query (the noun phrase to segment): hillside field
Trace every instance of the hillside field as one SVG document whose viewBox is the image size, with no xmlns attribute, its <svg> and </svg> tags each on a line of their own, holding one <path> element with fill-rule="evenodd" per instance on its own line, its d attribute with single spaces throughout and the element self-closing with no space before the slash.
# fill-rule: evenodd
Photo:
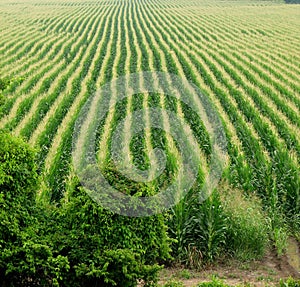
<svg viewBox="0 0 300 287">
<path fill-rule="evenodd" d="M 127 194 L 134 194 L 137 188 L 142 188 L 141 195 L 151 195 L 170 185 L 181 173 L 180 166 L 186 160 L 172 132 L 174 120 L 167 111 L 171 111 L 183 126 L 182 135 L 191 149 L 189 156 L 193 159 L 198 155 L 201 161 L 191 190 L 197 192 L 197 188 L 202 187 L 211 167 L 214 146 L 211 140 L 209 128 L 192 108 L 199 106 L 200 98 L 193 98 L 190 106 L 184 101 L 171 75 L 193 84 L 209 102 L 220 121 L 226 140 L 226 149 L 221 176 L 216 187 L 218 198 L 208 199 L 227 203 L 234 217 L 239 205 L 252 210 L 261 205 L 258 217 L 262 219 L 265 211 L 270 218 L 271 244 L 280 253 L 285 236 L 292 236 L 300 242 L 300 5 L 276 0 L 33 0 L 0 0 L 0 124 L 0 128 L 24 140 L 37 150 L 37 162 L 41 183 L 37 191 L 37 201 L 46 205 L 67 201 L 70 189 L 77 175 L 72 156 L 74 128 L 84 106 L 103 86 L 110 88 L 109 98 L 99 104 L 105 115 L 97 127 L 96 150 L 99 169 L 115 188 Z M 170 236 L 179 242 L 171 244 L 177 251 L 172 253 L 183 264 L 194 267 L 196 260 L 187 262 L 187 255 L 180 256 L 181 252 L 191 252 L 189 243 L 184 242 L 187 235 L 181 225 L 188 224 L 184 217 L 190 199 L 190 195 L 171 209 Z M 134 166 L 142 172 L 149 170 L 148 181 L 125 179 L 112 160 L 113 133 L 120 122 L 118 133 L 128 166 Z M 170 97 L 167 93 L 148 91 L 142 72 L 154 72 L 163 78 L 152 78 L 154 87 L 167 86 L 180 96 Z M 113 81 L 123 76 L 132 92 L 138 84 L 140 91 L 119 99 L 122 90 L 115 86 Z M 221 254 L 209 246 L 196 253 L 211 262 Z M 156 148 L 163 150 L 166 156 L 165 167 L 156 178 L 156 170 L 160 170 L 160 156 L 151 152 Z M 155 120 L 151 112 L 154 107 L 161 112 L 158 116 L 162 129 L 152 126 Z M 136 134 L 137 119 L 131 114 L 140 110 L 139 119 L 144 127 Z M 223 240 L 221 236 L 208 234 L 215 240 Z M 202 226 L 194 232 L 201 234 L 206 227 Z M 136 73 L 136 81 L 126 78 Z"/>
</svg>

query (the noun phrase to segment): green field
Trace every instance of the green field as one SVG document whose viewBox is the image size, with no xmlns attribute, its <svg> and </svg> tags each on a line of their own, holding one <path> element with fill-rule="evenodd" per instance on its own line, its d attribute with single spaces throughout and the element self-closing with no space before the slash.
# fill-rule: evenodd
<svg viewBox="0 0 300 287">
<path fill-rule="evenodd" d="M 76 121 L 83 106 L 97 90 L 118 77 L 145 71 L 162 72 L 173 74 L 194 84 L 211 103 L 222 121 L 227 141 L 227 162 L 217 190 L 222 202 L 223 191 L 234 190 L 252 198 L 247 207 L 255 209 L 261 203 L 261 212 L 267 212 L 273 225 L 275 246 L 280 249 L 280 227 L 300 240 L 300 8 L 299 4 L 287 4 L 279 0 L 225 0 L 86 0 L 28 0 L 24 1 L 0 0 L 0 75 L 3 103 L 0 107 L 0 128 L 20 137 L 36 148 L 38 169 L 42 179 L 37 192 L 38 201 L 44 204 L 58 203 L 68 198 L 70 189 L 76 177 L 72 157 L 72 137 Z M 162 148 L 166 154 L 167 164 L 161 175 L 150 183 L 143 183 L 141 188 L 150 189 L 144 195 L 169 185 L 178 176 L 178 168 L 182 159 L 176 141 L 170 134 L 172 121 L 164 111 L 160 114 L 164 132 L 151 127 L 152 118 L 148 108 L 155 107 L 169 110 L 176 114 L 181 122 L 188 125 L 185 136 L 188 140 L 192 136 L 196 139 L 197 151 L 202 161 L 194 191 L 203 184 L 203 178 L 210 169 L 212 148 L 207 129 L 201 120 L 179 98 L 173 99 L 161 93 L 134 94 L 116 104 L 119 91 L 111 89 L 110 107 L 97 133 L 99 166 L 115 187 L 131 194 L 136 191 L 136 183 L 130 180 L 116 181 L 119 174 L 111 164 L 111 151 L 113 130 L 121 119 L 125 119 L 122 137 L 129 160 L 142 170 L 150 168 L 149 153 L 154 148 Z M 187 198 L 171 210 L 173 221 L 169 226 L 171 235 L 178 240 L 175 257 L 186 247 L 184 241 L 188 235 L 183 232 L 184 214 L 191 199 Z M 133 134 L 134 121 L 130 122 L 130 113 L 144 108 L 142 119 L 146 128 L 137 136 Z M 211 261 L 219 255 L 218 251 L 207 251 L 206 257 Z M 228 200 L 237 200 L 241 195 L 230 195 Z M 171 88 L 172 80 L 166 76 L 166 81 Z M 201 226 L 197 232 L 201 233 L 206 227 Z M 280 217 L 279 224 L 272 215 Z M 144 82 L 140 79 L 141 89 Z M 153 85 L 160 85 L 159 80 Z"/>
</svg>

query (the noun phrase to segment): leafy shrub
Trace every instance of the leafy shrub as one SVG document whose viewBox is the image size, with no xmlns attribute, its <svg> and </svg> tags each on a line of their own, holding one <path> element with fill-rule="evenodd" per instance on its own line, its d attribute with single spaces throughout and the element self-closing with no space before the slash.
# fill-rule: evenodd
<svg viewBox="0 0 300 287">
<path fill-rule="evenodd" d="M 190 279 L 192 276 L 190 272 L 188 270 L 184 269 L 179 273 L 180 278 L 186 279 Z"/>
<path fill-rule="evenodd" d="M 35 196 L 37 188 L 38 178 L 35 161 L 35 154 L 34 150 L 21 140 L 14 137 L 0 130 L 0 157 L 1 161 L 0 168 L 0 278 L 1 286 L 34 286 L 34 284 L 39 284 L 45 286 L 50 284 L 55 285 L 60 277 L 62 269 L 68 269 L 68 263 L 67 258 L 59 255 L 54 257 L 53 251 L 47 243 L 37 237 L 39 222 L 38 217 L 39 209 L 35 204 Z"/>
<path fill-rule="evenodd" d="M 35 196 L 37 186 L 38 178 L 37 170 L 35 162 L 35 153 L 33 149 L 29 147 L 26 143 L 19 139 L 15 138 L 8 134 L 0 130 L 0 156 L 1 160 L 0 171 L 0 191 L 4 198 L 8 204 L 13 203 L 16 201 L 22 202 L 26 200 L 32 201 Z"/>
<path fill-rule="evenodd" d="M 281 278 L 279 285 L 279 287 L 300 287 L 300 280 L 298 280 L 291 278 L 286 279 L 288 280 L 282 280 Z"/>
<path fill-rule="evenodd" d="M 132 218 L 118 215 L 103 209 L 90 198 L 75 179 L 73 185 L 68 192 L 68 197 L 61 207 L 52 213 L 51 225 L 44 223 L 48 235 L 48 241 L 53 243 L 56 252 L 67 257 L 70 264 L 70 270 L 64 274 L 62 286 L 136 286 L 138 279 L 153 285 L 158 279 L 158 272 L 161 268 L 157 263 L 169 258 L 169 241 L 166 232 L 163 215 L 139 218 Z"/>
<path fill-rule="evenodd" d="M 228 287 L 230 286 L 226 284 L 222 281 L 214 277 L 213 279 L 212 277 L 212 281 L 208 282 L 203 282 L 198 284 L 197 287 Z"/>
<path fill-rule="evenodd" d="M 163 285 L 163 287 L 184 287 L 184 284 L 182 282 L 172 279 L 170 280 Z"/>
<path fill-rule="evenodd" d="M 153 266 L 146 266 L 141 263 L 141 259 L 139 255 L 128 249 L 117 249 L 115 250 L 108 250 L 98 251 L 98 256 L 94 256 L 93 261 L 89 263 L 81 263 L 74 267 L 76 273 L 77 285 L 68 283 L 67 286 L 120 286 L 129 287 L 137 285 L 137 280 L 142 278 L 149 284 L 157 281 L 157 271 L 160 269 L 157 265 Z"/>
<path fill-rule="evenodd" d="M 90 199 L 76 179 L 69 186 L 68 195 L 59 207 L 45 204 L 37 205 L 35 200 L 38 178 L 35 161 L 35 153 L 26 143 L 1 131 L 0 136 L 0 155 L 2 160 L 0 170 L 0 286 L 7 286 L 104 286 L 117 286 L 132 287 L 137 285 L 138 279 L 144 281 L 147 286 L 151 286 L 158 281 L 158 271 L 162 268 L 157 264 L 169 258 L 170 247 L 163 215 L 140 218 L 132 218 L 120 216 L 105 210 Z"/>
</svg>

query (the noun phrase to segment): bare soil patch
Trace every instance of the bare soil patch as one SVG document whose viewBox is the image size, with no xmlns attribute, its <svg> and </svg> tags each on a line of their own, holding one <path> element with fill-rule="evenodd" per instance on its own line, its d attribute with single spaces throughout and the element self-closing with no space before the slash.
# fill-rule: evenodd
<svg viewBox="0 0 300 287">
<path fill-rule="evenodd" d="M 292 277 L 296 279 L 300 279 L 300 272 L 289 264 L 288 256 L 284 255 L 285 256 L 278 257 L 275 252 L 270 252 L 261 260 L 246 262 L 239 262 L 234 260 L 230 260 L 225 262 L 219 262 L 215 265 L 206 267 L 200 271 L 185 269 L 182 267 L 178 267 L 166 268 L 161 271 L 161 279 L 159 283 L 163 284 L 169 280 L 174 279 L 183 282 L 186 287 L 194 287 L 199 283 L 209 281 L 214 277 L 218 278 L 230 285 L 247 284 L 251 284 L 251 286 L 275 286 L 281 279 L 285 279 L 289 277 Z"/>
</svg>

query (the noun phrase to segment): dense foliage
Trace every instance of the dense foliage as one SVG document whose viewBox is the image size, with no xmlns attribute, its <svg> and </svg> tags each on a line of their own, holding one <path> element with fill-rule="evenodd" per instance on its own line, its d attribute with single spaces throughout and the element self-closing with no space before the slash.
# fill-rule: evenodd
<svg viewBox="0 0 300 287">
<path fill-rule="evenodd" d="M 0 173 L 0 202 L 1 206 L 0 221 L 0 281 L 3 286 L 135 286 L 139 280 L 144 280 L 147 287 L 157 283 L 157 276 L 160 269 L 159 263 L 170 262 L 170 245 L 175 260 L 192 268 L 201 268 L 204 264 L 213 262 L 220 257 L 231 256 L 244 260 L 259 258 L 266 252 L 270 238 L 275 244 L 280 244 L 277 229 L 280 228 L 279 234 L 284 234 L 284 225 L 276 209 L 276 202 L 273 210 L 264 210 L 259 199 L 253 196 L 245 196 L 240 191 L 223 187 L 221 193 L 216 190 L 203 202 L 199 202 L 199 193 L 197 188 L 192 189 L 184 199 L 167 214 L 141 218 L 133 218 L 120 216 L 107 211 L 92 201 L 80 185 L 77 178 L 70 179 L 67 194 L 58 206 L 49 205 L 42 201 L 36 202 L 36 194 L 39 182 L 35 160 L 35 151 L 21 140 L 13 137 L 5 132 L 0 132 L 0 155 L 2 159 Z M 134 184 L 135 192 L 145 192 L 145 187 Z M 111 176 L 115 173 L 111 167 L 107 173 Z M 169 240 L 168 233 L 174 240 Z"/>
<path fill-rule="evenodd" d="M 6 133 L 0 132 L 0 156 L 1 160 L 0 177 L 0 203 L 1 207 L 0 220 L 0 278 L 1 286 L 97 286 L 136 286 L 138 279 L 143 279 L 148 285 L 157 281 L 157 271 L 161 268 L 156 264 L 169 258 L 169 240 L 167 236 L 165 223 L 162 215 L 143 218 L 131 218 L 119 216 L 106 211 L 92 201 L 76 182 L 71 186 L 68 199 L 58 207 L 38 205 L 35 200 L 36 196 L 38 178 L 34 151 L 23 141 L 15 138 Z"/>
<path fill-rule="evenodd" d="M 293 235 L 300 242 L 300 123 L 299 32 L 295 27 L 300 25 L 299 7 L 275 0 L 223 1 L 204 0 L 194 1 L 156 1 L 152 0 L 106 1 L 92 0 L 80 1 L 54 0 L 50 3 L 38 0 L 18 1 L 0 0 L 0 56 L 0 86 L 0 127 L 22 137 L 23 141 L 0 131 L 0 286 L 135 286 L 138 280 L 143 280 L 149 285 L 154 284 L 161 264 L 180 263 L 192 268 L 199 268 L 228 257 L 246 260 L 261 258 L 271 246 L 279 256 L 284 255 L 288 236 Z M 126 93 L 112 85 L 107 101 L 113 105 L 106 109 L 101 101 L 98 106 L 107 112 L 98 127 L 95 152 L 99 160 L 100 169 L 110 184 L 127 194 L 150 195 L 170 185 L 180 173 L 179 168 L 182 159 L 178 140 L 171 135 L 173 123 L 166 110 L 175 114 L 187 127 L 183 134 L 188 143 L 193 136 L 198 149 L 189 149 L 190 154 L 197 156 L 195 150 L 202 154 L 203 165 L 199 166 L 198 179 L 186 197 L 164 214 L 145 218 L 129 218 L 110 213 L 93 202 L 87 195 L 74 174 L 72 162 L 72 140 L 75 124 L 82 108 L 98 88 L 121 76 L 142 71 L 154 71 L 165 72 L 165 85 L 154 77 L 153 85 L 171 87 L 172 92 L 180 94 L 177 99 L 160 92 L 142 93 L 147 89 L 141 75 L 137 84 L 128 83 L 128 90 L 140 86 L 141 92 L 119 101 L 117 97 Z M 184 102 L 177 86 L 168 74 L 174 74 L 193 83 L 203 94 L 193 97 L 191 106 L 197 106 L 201 97 L 210 102 L 220 118 L 226 134 L 228 162 L 219 186 L 209 194 L 204 194 L 205 201 L 198 197 L 206 174 L 211 168 L 212 143 L 209 134 L 209 129 L 193 110 Z M 151 182 L 142 183 L 127 179 L 111 164 L 113 131 L 126 118 L 130 119 L 121 127 L 119 136 L 130 161 L 143 171 L 159 168 L 155 158 L 151 163 L 149 153 L 155 149 L 162 149 L 166 156 L 166 165 L 160 176 Z M 145 129 L 134 135 L 135 119 L 128 117 L 140 109 Z M 162 109 L 158 117 L 164 129 L 152 127 L 154 120 L 148 107 Z M 32 143 L 38 151 L 37 155 L 24 141 Z M 289 3 L 299 0 L 285 0 Z"/>
<path fill-rule="evenodd" d="M 264 254 L 272 231 L 270 214 L 265 214 L 257 198 L 251 197 L 247 199 L 241 192 L 223 187 L 222 195 L 215 190 L 204 202 L 200 204 L 198 189 L 194 188 L 182 201 L 167 214 L 141 218 L 133 218 L 120 216 L 105 210 L 91 200 L 75 177 L 69 181 L 67 195 L 57 206 L 46 204 L 42 201 L 36 202 L 39 178 L 37 172 L 35 151 L 26 143 L 2 131 L 0 135 L 0 155 L 2 159 L 0 169 L 0 202 L 1 206 L 0 221 L 0 280 L 2 286 L 136 286 L 138 280 L 143 280 L 149 286 L 157 281 L 157 275 L 160 268 L 158 264 L 164 262 L 170 262 L 170 240 L 167 233 L 174 238 L 171 246 L 174 259 L 193 268 L 199 268 L 208 262 L 212 262 L 221 256 L 232 255 L 241 259 L 258 258 Z M 135 192 L 145 192 L 145 187 L 134 184 Z M 107 173 L 111 176 L 115 173 L 111 167 Z"/>
</svg>

